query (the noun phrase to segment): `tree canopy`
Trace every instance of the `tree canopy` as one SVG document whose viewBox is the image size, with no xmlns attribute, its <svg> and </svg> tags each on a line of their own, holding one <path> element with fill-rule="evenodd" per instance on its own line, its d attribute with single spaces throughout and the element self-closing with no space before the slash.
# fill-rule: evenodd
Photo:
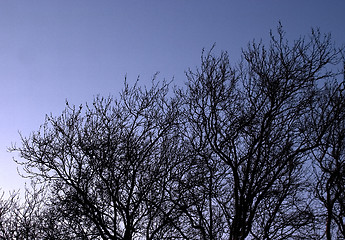
<svg viewBox="0 0 345 240">
<path fill-rule="evenodd" d="M 151 87 L 141 87 L 137 81 L 132 87 L 126 82 L 119 98 L 97 96 L 91 104 L 75 106 L 66 103 L 66 108 L 60 116 L 48 116 L 40 129 L 27 136 L 22 136 L 21 145 L 11 147 L 11 151 L 19 152 L 20 158 L 15 161 L 23 166 L 26 176 L 32 179 L 35 188 L 27 191 L 27 200 L 21 203 L 14 194 L 8 199 L 0 200 L 0 239 L 112 239 L 120 240 L 143 239 L 334 239 L 345 239 L 345 84 L 343 76 L 344 49 L 335 47 L 330 35 L 323 35 L 316 29 L 307 37 L 299 38 L 291 43 L 286 40 L 282 27 L 278 26 L 277 33 L 271 33 L 269 45 L 252 41 L 242 52 L 242 59 L 236 64 L 231 64 L 227 51 L 215 56 L 213 49 L 202 52 L 200 68 L 186 71 L 187 82 L 185 87 L 172 87 L 170 83 L 153 78 Z"/>
</svg>

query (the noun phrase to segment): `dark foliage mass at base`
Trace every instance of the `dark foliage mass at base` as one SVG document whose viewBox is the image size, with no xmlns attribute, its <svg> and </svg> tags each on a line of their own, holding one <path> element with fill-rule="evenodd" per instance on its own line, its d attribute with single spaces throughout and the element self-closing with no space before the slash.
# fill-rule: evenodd
<svg viewBox="0 0 345 240">
<path fill-rule="evenodd" d="M 118 98 L 96 97 L 92 103 L 78 106 L 68 104 L 60 116 L 47 116 L 43 125 L 29 136 L 22 136 L 22 143 L 9 149 L 20 154 L 17 163 L 23 166 L 24 174 L 32 180 L 32 187 L 28 188 L 22 200 L 15 192 L 8 198 L 2 197 L 0 201 L 0 239 L 112 239 L 116 240 L 151 239 L 345 239 L 345 94 L 342 70 L 344 51 L 335 47 L 330 36 L 315 30 L 308 37 L 289 42 L 285 39 L 284 32 L 279 25 L 276 35 L 272 33 L 269 45 L 252 41 L 243 52 L 241 61 L 232 66 L 226 51 L 216 56 L 212 50 L 202 52 L 200 68 L 186 72 L 187 82 L 185 87 L 171 87 L 171 83 L 158 81 L 155 76 L 150 87 L 126 84 Z"/>
</svg>

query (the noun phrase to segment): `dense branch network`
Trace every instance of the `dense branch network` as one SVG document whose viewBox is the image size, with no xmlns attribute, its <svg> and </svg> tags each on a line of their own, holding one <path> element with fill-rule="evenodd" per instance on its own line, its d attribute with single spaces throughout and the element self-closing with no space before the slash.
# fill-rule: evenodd
<svg viewBox="0 0 345 240">
<path fill-rule="evenodd" d="M 17 163 L 23 165 L 26 176 L 32 179 L 35 187 L 28 192 L 24 202 L 19 201 L 15 193 L 8 199 L 0 198 L 0 239 L 115 239 L 119 240 L 142 239 L 345 239 L 345 116 L 344 85 L 341 74 L 337 69 L 342 63 L 343 49 L 336 49 L 329 35 L 324 36 L 316 29 L 308 39 L 301 38 L 289 44 L 280 25 L 275 36 L 272 32 L 269 45 L 253 42 L 243 51 L 241 63 L 232 66 L 226 52 L 214 56 L 213 50 L 202 52 L 200 69 L 186 71 L 187 86 L 169 94 L 170 84 L 153 79 L 151 88 L 139 87 L 137 83 L 130 87 L 126 82 L 119 99 L 96 97 L 91 105 L 68 106 L 60 116 L 48 116 L 39 130 L 22 139 L 22 145 L 10 149 L 21 154 Z"/>
</svg>

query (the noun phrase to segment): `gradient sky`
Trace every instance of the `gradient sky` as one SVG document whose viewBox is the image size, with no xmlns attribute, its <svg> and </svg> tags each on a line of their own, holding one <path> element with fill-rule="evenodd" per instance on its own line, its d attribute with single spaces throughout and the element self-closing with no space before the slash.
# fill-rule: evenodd
<svg viewBox="0 0 345 240">
<path fill-rule="evenodd" d="M 319 27 L 323 33 L 331 32 L 334 40 L 338 45 L 345 44 L 345 0 L 339 0 L 212 0 L 136 0 L 12 0 L 0 0 L 0 7 L 0 159 L 0 186 L 5 192 L 22 187 L 24 181 L 17 175 L 17 167 L 12 158 L 18 158 L 18 153 L 8 153 L 7 149 L 13 142 L 20 144 L 19 131 L 26 136 L 42 124 L 46 114 L 58 115 L 64 108 L 66 99 L 72 104 L 80 105 L 91 101 L 96 94 L 117 96 L 122 87 L 125 74 L 131 84 L 140 75 L 142 85 L 149 84 L 154 73 L 160 71 L 159 79 L 174 79 L 175 84 L 182 86 L 186 80 L 183 71 L 199 66 L 202 47 L 208 49 L 216 42 L 216 51 L 224 50 L 228 51 L 233 62 L 237 62 L 242 48 L 251 40 L 268 39 L 270 29 L 274 30 L 281 21 L 289 39 L 293 40 L 302 35 L 308 35 L 312 27 Z"/>
</svg>

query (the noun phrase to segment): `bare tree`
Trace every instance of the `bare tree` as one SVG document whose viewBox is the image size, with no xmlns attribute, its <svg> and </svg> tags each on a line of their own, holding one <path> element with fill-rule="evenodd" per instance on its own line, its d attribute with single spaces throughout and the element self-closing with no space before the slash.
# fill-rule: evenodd
<svg viewBox="0 0 345 240">
<path fill-rule="evenodd" d="M 11 239 L 22 240 L 37 239 L 41 238 L 42 234 L 42 224 L 43 222 L 41 217 L 44 210 L 46 201 L 44 188 L 34 183 L 33 182 L 30 186 L 25 188 L 23 198 L 20 197 L 20 191 L 14 191 L 6 198 L 3 192 L 0 199 L 0 239 Z"/>
<path fill-rule="evenodd" d="M 21 231 L 19 226 L 19 221 L 17 221 L 19 217 L 20 208 L 19 204 L 18 193 L 14 192 L 6 199 L 4 197 L 4 193 L 2 193 L 0 201 L 0 239 L 16 239 L 16 237 L 19 233 Z"/>
<path fill-rule="evenodd" d="M 22 146 L 12 146 L 11 151 L 18 151 L 23 160 L 16 161 L 23 165 L 27 176 L 46 187 L 45 194 L 28 199 L 42 199 L 42 207 L 25 208 L 29 214 L 23 213 L 15 194 L 9 200 L 1 202 L 3 209 L 20 209 L 20 221 L 34 227 L 28 232 L 36 239 L 113 239 L 120 240 L 143 239 L 201 239 L 206 240 L 227 239 L 231 240 L 250 239 L 297 239 L 344 238 L 345 187 L 344 170 L 345 121 L 344 86 L 338 82 L 339 71 L 335 68 L 341 61 L 342 49 L 336 49 L 329 35 L 323 35 L 317 30 L 313 30 L 309 38 L 301 38 L 290 44 L 285 38 L 283 29 L 279 24 L 277 34 L 272 33 L 269 45 L 253 42 L 242 53 L 242 58 L 238 65 L 231 66 L 228 53 L 222 52 L 218 57 L 212 51 L 202 53 L 200 69 L 187 71 L 187 87 L 178 91 L 169 99 L 169 84 L 153 81 L 151 88 L 131 87 L 126 83 L 119 99 L 96 97 L 91 105 L 72 106 L 67 103 L 65 111 L 59 117 L 49 116 L 39 130 L 26 137 L 22 137 Z M 15 226 L 17 215 L 12 215 L 7 211 L 0 211 L 0 229 L 4 235 L 14 226 L 16 236 L 30 236 Z M 24 221 L 23 216 L 35 217 Z"/>
<path fill-rule="evenodd" d="M 52 198 L 51 202 L 61 221 L 81 230 L 80 239 L 160 239 L 170 233 L 169 222 L 165 216 L 173 210 L 170 205 L 166 203 L 166 193 L 164 189 L 169 173 L 170 163 L 168 142 L 175 137 L 177 119 L 178 115 L 177 101 L 168 99 L 168 84 L 159 84 L 154 81 L 151 89 L 143 89 L 135 85 L 131 88 L 126 84 L 119 101 L 109 98 L 96 98 L 91 106 L 77 107 L 68 105 L 62 115 L 58 117 L 49 116 L 40 129 L 27 138 L 22 137 L 22 147 L 13 147 L 12 150 L 20 152 L 25 170 L 29 177 L 49 184 Z"/>
<path fill-rule="evenodd" d="M 326 86 L 324 97 L 321 100 L 321 104 L 316 107 L 315 111 L 322 113 L 320 117 L 315 119 L 316 124 L 314 126 L 325 132 L 318 148 L 314 150 L 315 164 L 315 190 L 317 198 L 322 202 L 323 208 L 321 212 L 321 219 L 326 239 L 345 239 L 345 164 L 345 104 L 344 83 L 339 85 L 330 85 Z M 320 128 L 320 122 L 329 123 Z"/>
<path fill-rule="evenodd" d="M 308 119 L 313 116 L 313 102 L 319 98 L 323 88 L 323 82 L 332 80 L 336 73 L 332 72 L 329 67 L 339 63 L 339 50 L 335 49 L 328 35 L 322 36 L 319 31 L 313 31 L 309 39 L 300 38 L 291 45 L 285 40 L 282 27 L 278 26 L 278 37 L 271 34 L 270 46 L 266 47 L 261 43 L 251 43 L 247 50 L 243 50 L 243 60 L 237 67 L 231 67 L 226 51 L 218 57 L 211 52 L 202 55 L 201 68 L 194 72 L 190 70 L 187 74 L 188 80 L 188 90 L 182 94 L 187 105 L 185 115 L 187 119 L 190 144 L 208 166 L 220 165 L 221 173 L 212 174 L 211 170 L 202 173 L 208 167 L 201 167 L 200 174 L 204 176 L 211 175 L 217 187 L 213 188 L 210 181 L 207 187 L 208 191 L 203 191 L 204 195 L 191 198 L 196 200 L 194 206 L 192 199 L 190 208 L 198 208 L 198 198 L 206 200 L 211 207 L 202 209 L 202 214 L 189 217 L 191 227 L 196 226 L 195 222 L 203 222 L 204 216 L 212 223 L 212 211 L 219 209 L 220 216 L 216 218 L 226 220 L 223 224 L 224 238 L 235 239 L 244 239 L 248 237 L 260 239 L 312 238 L 314 215 L 306 190 L 308 186 L 305 171 L 312 150 L 319 146 L 320 140 L 324 135 L 325 131 L 311 131 L 308 125 Z M 201 237 L 207 227 L 211 233 L 212 225 L 199 226 Z M 223 196 L 219 196 L 215 189 L 220 189 L 221 185 Z M 204 237 L 204 239 L 217 239 L 218 235 Z M 325 121 L 321 127 L 333 123 Z M 208 181 L 199 178 L 204 184 Z M 311 145 L 310 137 L 315 140 Z"/>
</svg>

